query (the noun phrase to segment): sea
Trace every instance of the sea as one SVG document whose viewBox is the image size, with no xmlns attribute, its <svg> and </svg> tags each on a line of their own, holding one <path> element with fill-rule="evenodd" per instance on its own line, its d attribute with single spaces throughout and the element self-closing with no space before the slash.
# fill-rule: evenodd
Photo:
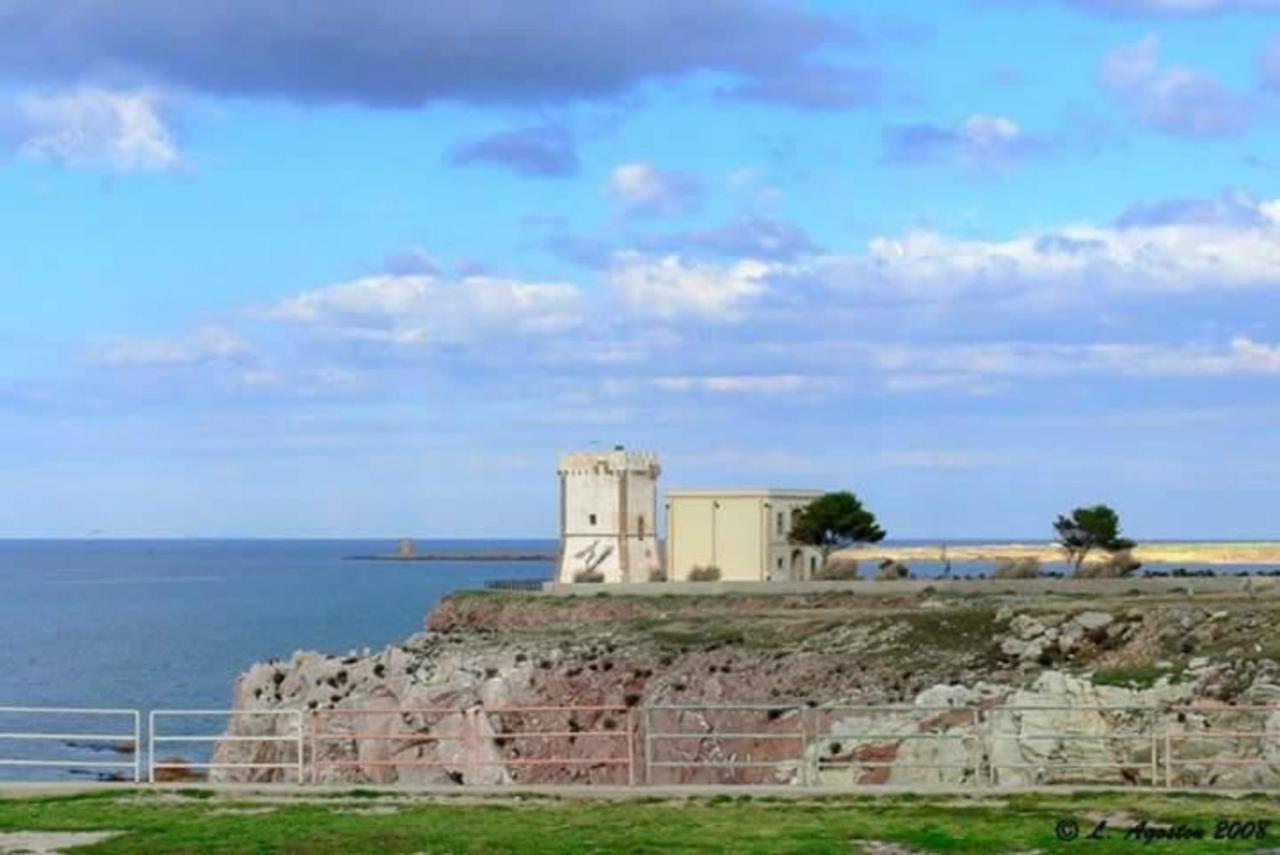
<svg viewBox="0 0 1280 855">
<path fill-rule="evenodd" d="M 0 780 L 29 772 L 3 766 L 5 757 L 34 757 L 40 745 L 4 742 L 4 733 L 32 726 L 31 715 L 2 712 L 7 707 L 166 709 L 223 709 L 230 705 L 235 678 L 256 661 L 287 658 L 300 649 L 336 653 L 379 649 L 422 630 L 427 612 L 452 591 L 483 588 L 498 580 L 549 580 L 553 569 L 550 561 L 418 562 L 350 560 L 354 557 L 393 553 L 397 544 L 378 540 L 197 540 L 129 541 L 82 540 L 78 541 L 0 541 Z M 419 552 L 550 552 L 557 544 L 544 540 L 425 540 L 416 542 Z M 954 575 L 980 575 L 990 566 L 955 562 L 950 570 Z M 942 574 L 939 562 L 912 562 L 912 570 L 922 577 Z"/>
</svg>

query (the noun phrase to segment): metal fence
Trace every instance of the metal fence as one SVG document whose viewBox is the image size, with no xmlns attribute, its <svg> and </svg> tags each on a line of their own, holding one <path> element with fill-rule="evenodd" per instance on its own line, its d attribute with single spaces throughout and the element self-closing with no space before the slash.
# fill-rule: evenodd
<svg viewBox="0 0 1280 855">
<path fill-rule="evenodd" d="M 134 783 L 141 782 L 141 714 L 134 710 L 80 708 L 24 707 L 0 707 L 0 768 L 60 771 L 70 773 L 81 771 L 109 776 L 131 773 Z M 116 753 L 132 759 L 113 761 L 88 760 L 68 755 L 83 751 Z"/>
<path fill-rule="evenodd" d="M 381 710 L 373 709 L 348 709 L 316 711 L 311 714 L 310 757 L 312 782 L 322 782 L 334 778 L 328 773 L 347 769 L 376 779 L 400 780 L 417 772 L 419 782 L 465 782 L 512 783 L 514 770 L 606 770 L 609 783 L 637 784 L 634 710 L 626 706 L 577 706 L 438 707 Z M 589 743 L 585 751 L 578 743 Z"/>
<path fill-rule="evenodd" d="M 259 783 L 480 784 L 608 784 L 624 786 L 702 784 L 818 786 L 832 788 L 873 788 L 877 786 L 1034 787 L 1102 784 L 1141 787 L 1280 788 L 1280 706 L 1204 705 L 1161 708 L 1126 706 L 916 706 L 791 704 L 596 705 L 300 710 L 158 710 L 149 712 L 144 773 L 142 715 L 135 710 L 13 707 L 0 708 L 0 768 L 77 772 L 140 782 L 215 780 Z M 114 751 L 129 757 L 118 761 L 82 760 L 87 750 Z"/>
<path fill-rule="evenodd" d="M 163 780 L 181 780 L 228 772 L 280 773 L 284 776 L 292 776 L 294 784 L 306 781 L 303 712 L 296 710 L 262 711 L 224 710 L 154 710 L 149 715 L 148 771 L 147 780 L 152 783 Z M 158 747 L 172 745 L 217 747 L 232 753 L 238 745 L 247 746 L 253 753 L 248 760 L 218 760 L 216 752 L 206 758 L 204 754 L 194 760 L 183 757 L 161 757 L 157 752 Z M 263 733 L 245 734 L 227 726 L 213 732 L 199 725 L 212 719 L 278 719 L 287 721 L 286 729 L 293 732 L 280 734 L 275 727 Z M 254 754 L 261 753 L 264 748 L 281 744 L 292 749 L 292 758 L 277 759 L 272 751 L 265 759 L 254 759 Z M 175 729 L 186 724 L 180 733 Z"/>
<path fill-rule="evenodd" d="M 1280 772 L 1280 707 L 1260 705 L 1191 705 L 1171 708 L 1168 712 L 1169 722 L 1164 731 L 1164 755 L 1165 785 L 1172 788 L 1185 779 L 1189 770 L 1240 768 L 1264 775 L 1269 770 L 1273 776 Z M 1230 756 L 1232 748 L 1237 751 L 1246 746 L 1255 746 L 1256 756 Z M 1204 753 L 1191 756 L 1197 745 L 1208 745 Z"/>
</svg>

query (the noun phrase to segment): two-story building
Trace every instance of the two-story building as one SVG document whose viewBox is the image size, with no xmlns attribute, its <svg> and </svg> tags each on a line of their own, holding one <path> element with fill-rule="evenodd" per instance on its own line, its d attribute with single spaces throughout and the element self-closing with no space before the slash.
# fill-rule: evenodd
<svg viewBox="0 0 1280 855">
<path fill-rule="evenodd" d="M 814 547 L 793 545 L 789 540 L 793 518 L 798 511 L 823 495 L 822 491 L 787 489 L 670 490 L 666 495 L 667 538 L 666 543 L 666 575 L 670 581 L 686 581 L 695 568 L 718 568 L 720 581 L 797 581 L 813 578 L 822 567 L 822 551 Z"/>
</svg>

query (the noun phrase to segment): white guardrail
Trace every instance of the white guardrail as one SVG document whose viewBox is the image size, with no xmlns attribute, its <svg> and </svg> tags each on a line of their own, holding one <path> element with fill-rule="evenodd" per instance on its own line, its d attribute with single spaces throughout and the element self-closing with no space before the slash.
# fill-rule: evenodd
<svg viewBox="0 0 1280 855">
<path fill-rule="evenodd" d="M 141 713 L 136 710 L 84 708 L 28 707 L 0 707 L 0 768 L 110 771 L 114 773 L 130 772 L 135 783 L 142 783 L 141 736 Z M 108 761 L 91 761 L 65 757 L 66 751 L 90 747 L 94 750 L 112 751 L 131 756 L 130 760 Z M 87 724 L 85 720 L 122 720 L 129 722 L 129 730 L 108 730 Z M 31 750 L 18 757 L 10 756 L 14 744 L 30 746 Z M 15 723 L 15 719 L 36 720 L 41 725 L 26 725 Z M 14 729 L 37 726 L 43 729 Z M 55 745 L 63 750 L 54 752 Z"/>
<path fill-rule="evenodd" d="M 149 714 L 148 782 L 157 783 L 157 772 L 179 774 L 200 770 L 208 773 L 222 770 L 279 771 L 296 775 L 295 782 L 300 784 L 306 782 L 303 712 L 298 710 L 252 711 L 234 710 L 155 710 Z M 206 762 L 158 759 L 157 746 L 181 744 L 232 745 L 238 743 L 268 744 L 283 743 L 294 746 L 294 759 L 286 762 L 216 762 L 212 759 Z M 166 723 L 172 724 L 181 721 L 196 722 L 213 718 L 228 719 L 233 717 L 246 718 L 258 717 L 293 718 L 293 733 L 288 735 L 265 734 L 261 735 L 228 735 L 225 727 L 221 732 L 175 733 L 162 730 Z"/>
</svg>

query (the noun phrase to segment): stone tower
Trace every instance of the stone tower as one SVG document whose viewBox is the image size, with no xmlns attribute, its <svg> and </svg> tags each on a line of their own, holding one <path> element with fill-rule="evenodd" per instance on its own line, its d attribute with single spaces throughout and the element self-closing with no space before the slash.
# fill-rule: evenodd
<svg viewBox="0 0 1280 855">
<path fill-rule="evenodd" d="M 661 469 L 657 455 L 649 452 L 628 451 L 618 445 L 612 452 L 578 452 L 567 454 L 561 459 L 558 471 L 560 482 L 560 556 L 557 582 L 572 582 L 581 577 L 599 575 L 605 583 L 650 581 L 651 575 L 661 570 L 662 560 L 655 529 L 657 517 L 657 482 Z"/>
</svg>

